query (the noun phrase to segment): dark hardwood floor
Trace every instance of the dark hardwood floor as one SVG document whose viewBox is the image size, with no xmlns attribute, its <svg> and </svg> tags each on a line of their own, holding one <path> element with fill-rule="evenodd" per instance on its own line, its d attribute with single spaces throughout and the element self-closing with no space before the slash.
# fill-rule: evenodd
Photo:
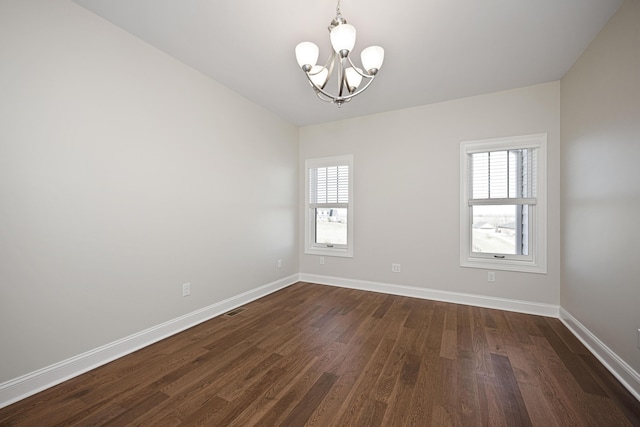
<svg viewBox="0 0 640 427">
<path fill-rule="evenodd" d="M 304 283 L 299 283 L 250 304 L 233 316 L 223 315 L 0 410 L 0 426 L 101 425 L 135 425 L 158 426 L 197 425 L 220 426 L 406 426 L 640 426 L 640 405 L 557 319 Z"/>
</svg>

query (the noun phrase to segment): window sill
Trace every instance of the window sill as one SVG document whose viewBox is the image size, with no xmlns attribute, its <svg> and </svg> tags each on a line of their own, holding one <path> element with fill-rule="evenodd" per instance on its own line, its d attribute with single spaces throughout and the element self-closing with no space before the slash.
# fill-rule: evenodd
<svg viewBox="0 0 640 427">
<path fill-rule="evenodd" d="M 541 265 L 537 263 L 528 261 L 506 260 L 496 260 L 485 258 L 467 258 L 461 260 L 460 265 L 462 267 L 496 270 L 531 273 L 542 274 L 547 274 L 547 270 L 546 265 Z"/>
<path fill-rule="evenodd" d="M 353 252 L 347 248 L 329 248 L 315 247 L 305 248 L 305 254 L 310 255 L 330 256 L 339 257 L 344 257 L 353 258 Z"/>
</svg>

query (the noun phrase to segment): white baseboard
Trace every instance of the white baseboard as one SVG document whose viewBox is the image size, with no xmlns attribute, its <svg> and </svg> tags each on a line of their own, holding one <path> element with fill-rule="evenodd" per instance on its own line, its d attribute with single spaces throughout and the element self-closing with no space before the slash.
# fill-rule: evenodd
<svg viewBox="0 0 640 427">
<path fill-rule="evenodd" d="M 0 384 L 0 409 L 13 403 L 96 368 L 170 336 L 185 330 L 235 308 L 279 290 L 297 282 L 300 277 L 295 274 L 203 308 L 92 350 Z"/>
<path fill-rule="evenodd" d="M 640 402 L 640 374 L 637 372 L 609 348 L 588 329 L 569 313 L 564 308 L 560 308 L 560 319 L 565 325 L 590 351 L 634 396 Z"/>
<path fill-rule="evenodd" d="M 439 301 L 510 311 L 558 318 L 559 314 L 559 306 L 555 305 L 477 295 L 401 285 L 332 277 L 328 276 L 300 273 L 300 281 L 363 290 Z"/>
</svg>

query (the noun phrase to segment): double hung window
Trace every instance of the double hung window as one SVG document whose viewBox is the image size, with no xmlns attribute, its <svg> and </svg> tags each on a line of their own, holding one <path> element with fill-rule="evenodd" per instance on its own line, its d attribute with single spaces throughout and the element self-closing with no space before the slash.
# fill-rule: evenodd
<svg viewBox="0 0 640 427">
<path fill-rule="evenodd" d="M 310 159 L 305 162 L 306 174 L 305 196 L 306 200 L 305 221 L 305 253 L 312 254 L 349 257 L 353 256 L 353 235 L 352 231 L 353 205 L 352 201 L 353 161 L 352 156 L 335 157 L 316 159 Z"/>
<path fill-rule="evenodd" d="M 463 142 L 461 146 L 461 266 L 545 273 L 546 269 L 546 196 L 545 192 L 546 150 L 546 135 L 533 135 L 492 140 Z"/>
</svg>

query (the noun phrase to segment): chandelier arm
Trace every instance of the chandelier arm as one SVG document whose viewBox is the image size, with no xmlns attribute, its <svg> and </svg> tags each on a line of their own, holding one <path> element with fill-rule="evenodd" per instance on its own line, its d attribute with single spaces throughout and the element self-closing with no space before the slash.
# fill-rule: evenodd
<svg viewBox="0 0 640 427">
<path fill-rule="evenodd" d="M 329 102 L 334 102 L 338 101 L 342 99 L 341 95 L 337 97 L 325 91 L 323 87 L 320 87 L 314 83 L 310 76 L 308 72 L 304 72 L 310 84 L 314 90 L 316 94 L 321 100 Z M 323 95 L 328 99 L 323 99 L 321 95 Z"/>
<path fill-rule="evenodd" d="M 329 93 L 315 84 L 311 79 L 309 73 L 305 73 L 309 82 L 314 90 L 318 98 L 326 102 L 331 102 L 339 104 L 350 101 L 354 97 L 361 93 L 369 87 L 375 78 L 375 76 L 367 76 L 368 79 L 365 85 L 353 93 L 346 96 L 338 95 L 340 96 L 335 96 Z M 325 99 L 321 96 L 322 95 L 327 98 Z"/>
<path fill-rule="evenodd" d="M 333 54 L 329 56 L 323 68 L 327 70 L 327 76 L 322 86 L 318 86 L 311 80 L 310 76 L 314 76 L 319 74 L 323 70 L 321 69 L 314 73 L 312 73 L 313 67 L 308 71 L 304 72 L 313 88 L 316 89 L 316 88 L 323 89 L 330 80 L 333 73 L 335 58 L 336 53 L 334 51 Z"/>
<path fill-rule="evenodd" d="M 317 97 L 321 100 L 325 102 L 329 102 L 333 103 L 334 101 L 334 99 L 329 97 L 326 97 L 326 95 L 324 95 L 319 91 L 316 90 L 315 93 Z"/>
<path fill-rule="evenodd" d="M 345 101 L 343 100 L 347 98 L 344 98 L 340 96 L 335 96 L 329 93 L 322 88 L 318 87 L 310 78 L 308 74 L 304 73 L 306 74 L 309 81 L 316 93 L 320 98 L 319 94 L 321 94 L 325 96 L 333 102 L 340 101 Z"/>
<path fill-rule="evenodd" d="M 343 58 L 340 61 L 340 65 L 338 69 L 338 97 L 341 98 L 343 97 L 343 92 L 345 85 L 345 76 L 344 69 L 345 69 L 344 65 Z"/>
<path fill-rule="evenodd" d="M 327 79 L 327 83 L 329 81 L 333 73 L 334 67 L 335 65 L 336 53 L 334 50 L 327 60 L 326 64 L 325 62 L 325 67 L 328 71 Z"/>
<path fill-rule="evenodd" d="M 356 91 L 349 95 L 341 98 L 344 101 L 349 101 L 354 97 L 361 93 L 368 88 L 371 83 L 372 83 L 375 76 L 371 76 L 370 80 L 367 81 L 365 85 Z"/>
<path fill-rule="evenodd" d="M 359 70 L 351 60 L 351 59 L 348 55 L 346 59 L 347 59 L 349 63 L 356 73 L 365 78 L 369 79 L 373 79 L 374 75 L 371 75 L 367 73 L 360 72 Z"/>
<path fill-rule="evenodd" d="M 313 73 L 310 71 L 306 71 L 305 74 L 306 74 L 309 81 L 312 85 L 312 86 L 316 87 L 316 84 L 311 80 L 311 76 L 315 76 L 321 73 L 322 70 L 319 71 L 314 73 Z M 324 88 L 329 79 L 330 75 L 329 73 L 323 84 L 320 88 Z"/>
</svg>

